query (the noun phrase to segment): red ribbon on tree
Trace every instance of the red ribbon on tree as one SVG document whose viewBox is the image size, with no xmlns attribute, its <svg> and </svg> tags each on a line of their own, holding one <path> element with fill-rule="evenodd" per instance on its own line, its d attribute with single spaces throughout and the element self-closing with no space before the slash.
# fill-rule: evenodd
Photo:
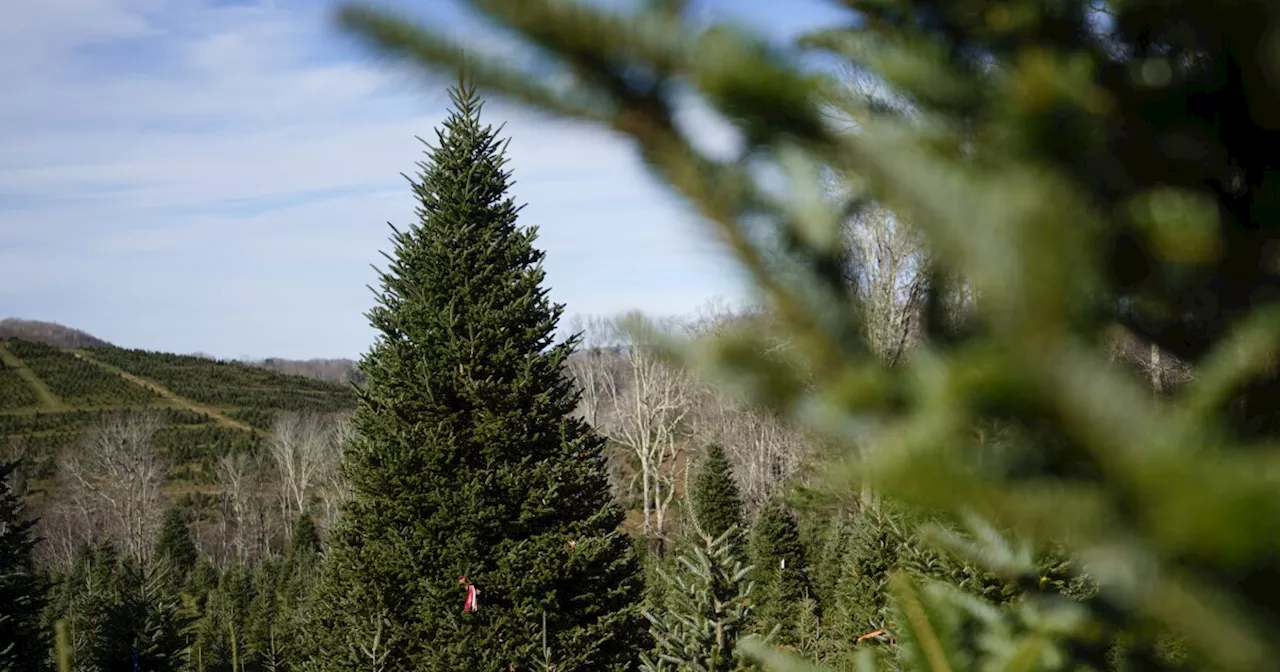
<svg viewBox="0 0 1280 672">
<path fill-rule="evenodd" d="M 459 583 L 466 586 L 467 593 L 464 604 L 464 612 L 473 612 L 478 610 L 478 598 L 479 590 L 473 585 L 468 582 L 467 577 L 464 576 L 459 578 Z"/>
</svg>

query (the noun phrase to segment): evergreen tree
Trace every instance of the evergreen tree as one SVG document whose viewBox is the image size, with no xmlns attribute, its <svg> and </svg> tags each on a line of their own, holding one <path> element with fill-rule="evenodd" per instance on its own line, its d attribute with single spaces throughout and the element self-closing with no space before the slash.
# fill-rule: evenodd
<svg viewBox="0 0 1280 672">
<path fill-rule="evenodd" d="M 716 539 L 734 529 L 727 539 L 733 553 L 742 553 L 744 549 L 742 532 L 745 528 L 742 501 L 732 472 L 732 468 L 721 446 L 712 443 L 698 465 L 698 471 L 691 489 L 690 498 L 693 514 L 701 533 Z"/>
<path fill-rule="evenodd" d="M 654 650 L 641 655 L 641 672 L 731 672 L 748 668 L 748 664 L 736 653 L 738 639 L 746 633 L 753 614 L 751 568 L 743 566 L 732 549 L 730 539 L 738 531 L 732 527 L 715 540 L 708 536 L 680 545 L 672 567 L 657 570 L 669 587 L 665 604 L 659 609 L 645 612 L 655 644 Z"/>
<path fill-rule="evenodd" d="M 195 568 L 199 556 L 180 508 L 175 506 L 166 511 L 154 551 L 155 562 L 166 565 L 169 579 L 173 585 L 181 585 Z"/>
<path fill-rule="evenodd" d="M 577 340 L 552 345 L 562 306 L 551 303 L 541 285 L 543 253 L 534 248 L 535 230 L 517 227 L 517 207 L 506 193 L 511 180 L 498 132 L 480 122 L 481 105 L 472 88 L 464 84 L 450 91 L 454 106 L 413 185 L 420 222 L 394 235 L 395 251 L 381 280 L 379 303 L 368 315 L 381 336 L 360 365 L 367 378 L 354 420 L 357 437 L 343 459 L 353 494 L 331 534 L 309 628 L 314 656 L 322 667 L 345 670 L 379 657 L 390 670 L 503 670 L 528 667 L 541 653 L 541 620 L 546 614 L 547 639 L 563 670 L 608 670 L 629 668 L 643 636 L 638 606 L 642 588 L 638 563 L 628 539 L 617 530 L 624 513 L 610 498 L 602 452 L 603 440 L 573 414 L 579 395 L 563 367 Z M 479 589 L 479 611 L 465 612 L 463 577 Z"/>
<path fill-rule="evenodd" d="M 288 554 L 292 563 L 308 562 L 321 551 L 321 541 L 313 519 L 309 513 L 303 513 L 295 522 L 293 526 L 292 535 Z"/>
<path fill-rule="evenodd" d="M 46 601 L 47 581 L 35 565 L 32 553 L 37 540 L 32 534 L 35 522 L 23 518 L 24 505 L 20 495 L 15 489 L 14 479 L 19 466 L 17 462 L 0 463 L 0 670 L 29 670 L 42 669 L 48 649 L 47 631 L 40 620 Z"/>
<path fill-rule="evenodd" d="M 52 618 L 67 620 L 75 672 L 152 670 L 158 672 L 176 671 L 183 665 L 187 646 L 183 631 L 189 623 L 182 613 L 180 598 L 171 591 L 166 564 L 157 564 L 145 569 L 107 543 L 87 545 L 77 550 L 71 567 L 59 577 L 50 609 Z"/>
<path fill-rule="evenodd" d="M 181 599 L 170 590 L 171 580 L 167 575 L 168 565 L 160 564 L 143 569 L 123 559 L 117 566 L 121 584 L 118 600 L 107 608 L 98 626 L 102 647 L 97 653 L 97 666 L 104 671 L 124 671 L 146 670 L 150 672 L 177 672 L 185 661 L 186 641 L 184 631 L 188 623 L 181 613 Z"/>
<path fill-rule="evenodd" d="M 805 550 L 801 542 L 797 522 L 780 498 L 772 498 L 761 510 L 752 529 L 751 556 L 758 599 L 757 618 L 766 632 L 775 627 L 780 627 L 776 639 L 781 644 L 792 644 L 799 627 L 801 601 L 810 596 L 811 591 L 805 557 Z"/>
</svg>

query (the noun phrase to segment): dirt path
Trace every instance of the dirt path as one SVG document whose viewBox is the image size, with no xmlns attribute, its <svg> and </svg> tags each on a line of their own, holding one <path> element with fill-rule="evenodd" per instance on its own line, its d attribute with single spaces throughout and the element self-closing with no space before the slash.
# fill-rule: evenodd
<svg viewBox="0 0 1280 672">
<path fill-rule="evenodd" d="M 252 427 L 224 415 L 215 408 L 196 403 L 180 396 L 155 382 L 136 376 L 110 364 L 98 360 L 84 352 L 77 350 L 72 350 L 75 356 L 121 376 L 129 382 L 154 392 L 162 397 L 187 410 L 197 413 L 206 415 L 213 419 L 217 424 L 247 432 L 253 431 Z"/>
<path fill-rule="evenodd" d="M 47 410 L 63 410 L 67 407 L 58 397 L 51 392 L 41 379 L 18 358 L 9 351 L 4 345 L 0 343 L 0 357 L 7 367 L 14 369 L 29 385 L 35 392 Z"/>
</svg>

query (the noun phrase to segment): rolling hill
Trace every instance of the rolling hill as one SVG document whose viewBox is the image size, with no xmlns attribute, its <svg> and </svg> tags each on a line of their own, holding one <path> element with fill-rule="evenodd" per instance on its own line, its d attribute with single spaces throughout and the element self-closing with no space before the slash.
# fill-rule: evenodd
<svg viewBox="0 0 1280 672">
<path fill-rule="evenodd" d="M 64 342 L 83 343 L 61 347 L 45 342 L 15 338 L 0 339 L 0 446 L 48 465 L 57 451 L 73 444 L 105 414 L 128 410 L 151 409 L 163 415 L 166 425 L 156 440 L 174 464 L 188 465 L 186 475 L 194 479 L 219 455 L 248 449 L 267 432 L 279 411 L 335 412 L 354 408 L 355 396 L 350 384 L 330 382 L 311 377 L 283 373 L 245 363 L 214 360 L 203 357 L 126 349 L 108 345 L 79 331 Z"/>
</svg>

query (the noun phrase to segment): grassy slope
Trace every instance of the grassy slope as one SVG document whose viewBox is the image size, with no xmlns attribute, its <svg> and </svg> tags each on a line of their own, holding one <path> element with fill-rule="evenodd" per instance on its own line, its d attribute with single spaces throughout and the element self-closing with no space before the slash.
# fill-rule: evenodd
<svg viewBox="0 0 1280 672">
<path fill-rule="evenodd" d="M 42 408 L 46 410 L 65 410 L 66 406 L 57 398 L 37 375 L 20 359 L 13 354 L 4 342 L 0 342 L 0 357 L 3 361 L 6 368 L 17 373 L 27 384 L 29 388 L 40 401 Z M 13 343 L 23 343 L 18 340 Z"/>
</svg>

